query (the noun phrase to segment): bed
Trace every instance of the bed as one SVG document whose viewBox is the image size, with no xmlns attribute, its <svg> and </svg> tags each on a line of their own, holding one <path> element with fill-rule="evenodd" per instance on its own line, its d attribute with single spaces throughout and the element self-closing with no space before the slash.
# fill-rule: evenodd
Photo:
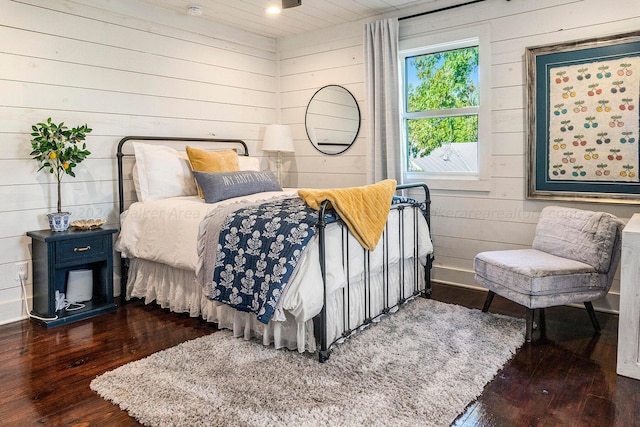
<svg viewBox="0 0 640 427">
<path fill-rule="evenodd" d="M 211 297 L 216 290 L 210 286 L 212 269 L 223 264 L 216 242 L 224 240 L 222 233 L 230 217 L 246 211 L 248 215 L 265 206 L 290 206 L 301 210 L 297 189 L 283 189 L 268 182 L 250 183 L 253 189 L 265 190 L 235 197 L 219 197 L 219 190 L 195 186 L 190 170 L 199 160 L 184 154 L 185 146 L 197 146 L 199 150 L 215 153 L 231 149 L 238 159 L 239 172 L 209 173 L 209 177 L 247 176 L 262 178 L 258 160 L 251 157 L 244 141 L 209 138 L 123 137 L 117 148 L 119 202 L 122 226 L 115 246 L 122 256 L 121 293 L 124 299 L 139 298 L 175 312 L 198 316 L 245 339 L 260 339 L 265 345 L 318 354 L 319 361 L 327 360 L 333 346 L 370 324 L 395 311 L 405 303 L 420 295 L 429 297 L 431 293 L 430 271 L 433 259 L 433 250 L 429 230 L 429 190 L 425 184 L 398 186 L 378 243 L 367 251 L 326 201 L 311 213 L 306 205 L 310 225 L 305 229 L 311 234 L 304 249 L 297 249 L 295 259 L 281 264 L 294 266 L 285 285 L 277 291 L 277 300 L 270 301 L 270 314 L 266 319 L 249 310 L 215 301 Z M 197 194 L 204 191 L 205 201 Z"/>
</svg>

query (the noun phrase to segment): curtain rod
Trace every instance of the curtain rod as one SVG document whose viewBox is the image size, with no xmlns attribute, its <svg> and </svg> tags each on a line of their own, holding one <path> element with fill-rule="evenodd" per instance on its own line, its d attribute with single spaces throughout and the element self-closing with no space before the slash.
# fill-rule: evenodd
<svg viewBox="0 0 640 427">
<path fill-rule="evenodd" d="M 399 21 L 413 18 L 427 15 L 435 13 L 449 10 L 477 3 L 487 1 L 485 0 L 473 0 L 465 3 L 458 4 L 440 8 L 416 14 L 398 18 Z M 509 1 L 511 0 L 506 0 Z"/>
</svg>

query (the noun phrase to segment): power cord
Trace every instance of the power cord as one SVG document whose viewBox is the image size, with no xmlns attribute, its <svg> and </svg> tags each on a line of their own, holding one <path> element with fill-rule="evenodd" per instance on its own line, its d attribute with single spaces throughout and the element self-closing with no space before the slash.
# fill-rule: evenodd
<svg viewBox="0 0 640 427">
<path fill-rule="evenodd" d="M 27 314 L 30 318 L 33 318 L 44 321 L 48 321 L 57 320 L 59 316 L 55 315 L 57 316 L 50 318 L 41 317 L 33 314 L 29 311 L 29 309 L 27 301 L 28 298 L 25 286 L 24 281 L 26 278 L 26 273 L 21 272 L 19 275 L 20 282 L 24 297 L 24 302 L 25 310 Z"/>
<path fill-rule="evenodd" d="M 85 304 L 77 303 L 69 301 L 65 298 L 65 294 L 58 291 L 56 291 L 56 305 L 55 309 L 58 311 L 63 309 L 67 311 L 72 311 L 79 310 L 85 308 Z M 25 283 L 27 272 L 19 272 L 19 278 L 24 298 L 24 304 L 26 313 L 29 317 L 44 321 L 51 321 L 59 319 L 57 314 L 55 317 L 47 318 L 38 316 L 31 313 L 29 309 L 27 301 L 28 300 Z"/>
<path fill-rule="evenodd" d="M 65 294 L 58 291 L 56 291 L 56 311 L 63 309 L 67 311 L 72 311 L 79 310 L 85 307 L 85 304 L 73 302 L 65 298 Z"/>
</svg>

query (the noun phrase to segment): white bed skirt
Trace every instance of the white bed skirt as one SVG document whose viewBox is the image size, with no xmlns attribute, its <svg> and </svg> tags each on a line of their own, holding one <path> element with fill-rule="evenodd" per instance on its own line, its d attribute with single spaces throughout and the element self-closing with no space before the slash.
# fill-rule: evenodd
<svg viewBox="0 0 640 427">
<path fill-rule="evenodd" d="M 254 338 L 261 340 L 263 344 L 303 352 L 316 352 L 313 320 L 298 321 L 290 314 L 285 312 L 287 321 L 272 321 L 267 325 L 257 321 L 255 314 L 242 312 L 220 303 L 210 300 L 204 296 L 202 287 L 195 282 L 195 271 L 176 268 L 150 261 L 135 258 L 130 260 L 126 299 L 141 298 L 147 305 L 155 301 L 161 307 L 177 313 L 188 313 L 192 317 L 202 317 L 205 321 L 217 323 L 218 328 L 232 330 L 235 337 L 242 337 L 247 340 Z M 360 325 L 366 316 L 373 317 L 383 310 L 385 298 L 383 276 L 387 276 L 390 284 L 388 295 L 389 301 L 396 301 L 399 290 L 400 275 L 399 264 L 393 264 L 385 274 L 381 271 L 371 277 L 368 304 L 370 308 L 367 314 L 364 304 L 363 281 L 350 284 L 350 325 Z M 329 343 L 342 334 L 344 325 L 349 326 L 342 314 L 343 299 L 346 289 L 338 289 L 328 300 L 328 335 Z M 414 259 L 405 259 L 404 286 L 405 298 L 414 292 Z M 425 279 L 423 261 L 417 267 L 420 291 L 424 289 Z"/>
</svg>

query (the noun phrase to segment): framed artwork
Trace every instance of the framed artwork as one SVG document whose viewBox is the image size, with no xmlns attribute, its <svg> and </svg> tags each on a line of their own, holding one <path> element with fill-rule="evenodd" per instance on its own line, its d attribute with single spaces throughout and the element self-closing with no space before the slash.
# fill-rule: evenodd
<svg viewBox="0 0 640 427">
<path fill-rule="evenodd" d="M 527 48 L 526 52 L 528 108 L 527 198 L 640 204 L 640 134 L 640 31 L 620 35 L 574 42 Z"/>
</svg>

